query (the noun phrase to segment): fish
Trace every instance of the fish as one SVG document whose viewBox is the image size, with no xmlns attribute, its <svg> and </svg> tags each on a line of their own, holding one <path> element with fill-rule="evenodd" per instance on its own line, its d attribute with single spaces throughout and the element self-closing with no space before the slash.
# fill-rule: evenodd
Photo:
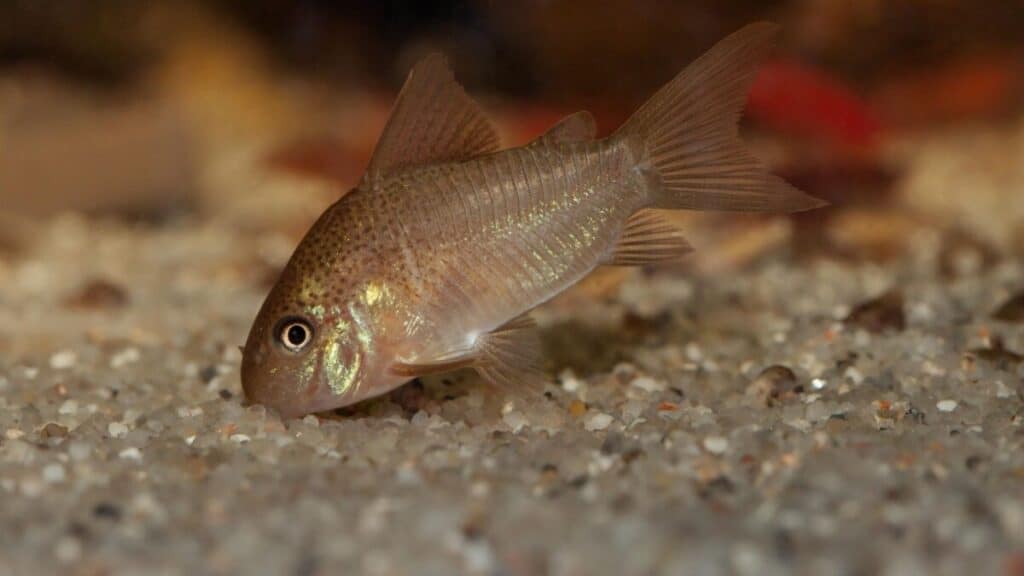
<svg viewBox="0 0 1024 576">
<path fill-rule="evenodd" d="M 241 379 L 246 398 L 290 418 L 347 406 L 388 392 L 417 377 L 472 368 L 487 382 L 512 394 L 535 394 L 544 387 L 543 352 L 530 311 L 580 281 L 598 266 L 645 266 L 677 261 L 693 249 L 666 210 L 794 212 L 824 205 L 771 173 L 740 142 L 738 124 L 757 69 L 773 46 L 779 27 L 770 23 L 752 23 L 720 41 L 671 80 L 609 137 L 597 138 L 594 118 L 586 111 L 569 115 L 533 141 L 521 147 L 501 150 L 497 131 L 478 104 L 457 83 L 443 55 L 430 55 L 414 66 L 401 89 L 360 183 L 327 208 L 302 239 L 258 312 L 242 352 Z"/>
</svg>

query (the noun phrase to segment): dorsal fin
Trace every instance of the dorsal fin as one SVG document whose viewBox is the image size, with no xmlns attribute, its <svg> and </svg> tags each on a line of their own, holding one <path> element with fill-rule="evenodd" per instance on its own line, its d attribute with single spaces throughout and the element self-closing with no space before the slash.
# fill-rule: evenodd
<svg viewBox="0 0 1024 576">
<path fill-rule="evenodd" d="M 477 105 L 456 81 L 444 57 L 439 54 L 432 54 L 417 64 L 410 73 L 396 101 L 364 176 L 364 183 L 372 184 L 389 173 L 411 166 L 457 160 L 496 150 L 500 144 L 496 130 Z"/>
<path fill-rule="evenodd" d="M 566 143 L 592 140 L 597 134 L 596 122 L 592 114 L 587 111 L 579 111 L 563 118 L 546 132 L 534 141 L 538 143 Z"/>
</svg>

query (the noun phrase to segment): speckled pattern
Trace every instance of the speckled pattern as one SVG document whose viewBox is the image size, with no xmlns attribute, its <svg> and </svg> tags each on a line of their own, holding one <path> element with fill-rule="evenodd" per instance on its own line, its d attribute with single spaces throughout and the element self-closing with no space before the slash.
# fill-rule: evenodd
<svg viewBox="0 0 1024 576">
<path fill-rule="evenodd" d="M 1020 154 L 1024 124 L 1014 128 L 914 144 L 905 185 L 912 211 L 947 207 L 961 225 L 1000 248 L 991 258 L 968 245 L 950 257 L 940 225 L 907 231 L 907 255 L 880 263 L 790 259 L 784 250 L 771 250 L 756 266 L 704 275 L 679 269 L 636 270 L 610 293 L 584 286 L 536 311 L 555 384 L 538 400 L 487 390 L 472 373 L 430 378 L 330 417 L 285 421 L 241 402 L 238 350 L 272 278 L 295 246 L 293 240 L 215 215 L 154 227 L 59 216 L 0 262 L 0 574 L 476 574 L 493 575 L 802 574 L 1020 574 L 1024 564 L 1024 454 L 1021 431 L 1024 267 L 1013 241 L 1022 213 L 1004 192 L 1024 186 Z M 696 227 L 690 236 L 702 255 L 714 249 Z M 978 141 L 1007 154 L 975 156 Z"/>
</svg>

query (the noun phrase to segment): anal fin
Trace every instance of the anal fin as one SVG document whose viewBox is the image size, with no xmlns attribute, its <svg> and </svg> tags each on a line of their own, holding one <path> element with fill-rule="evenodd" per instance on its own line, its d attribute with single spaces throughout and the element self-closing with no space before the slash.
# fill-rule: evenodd
<svg viewBox="0 0 1024 576">
<path fill-rule="evenodd" d="M 651 210 L 641 210 L 628 219 L 618 242 L 606 260 L 606 264 L 618 266 L 638 266 L 676 261 L 694 250 L 682 234 L 678 227 L 659 212 Z"/>
<path fill-rule="evenodd" d="M 398 362 L 391 366 L 392 373 L 401 376 L 414 377 L 450 371 L 463 368 L 474 368 L 487 382 L 504 389 L 525 389 L 532 393 L 538 393 L 545 380 L 541 365 L 542 356 L 540 342 L 533 321 L 527 315 L 523 315 L 486 334 L 479 336 L 474 347 L 466 350 L 448 353 L 435 358 L 410 363 Z"/>
</svg>

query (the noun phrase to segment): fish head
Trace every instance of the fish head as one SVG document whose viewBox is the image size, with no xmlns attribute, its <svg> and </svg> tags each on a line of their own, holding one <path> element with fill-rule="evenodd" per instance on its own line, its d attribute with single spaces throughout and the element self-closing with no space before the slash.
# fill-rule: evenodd
<svg viewBox="0 0 1024 576">
<path fill-rule="evenodd" d="M 368 380 L 368 367 L 373 338 L 369 328 L 361 319 L 359 312 L 350 306 L 307 304 L 290 292 L 288 283 L 279 283 L 271 292 L 256 318 L 243 350 L 241 373 L 242 385 L 247 399 L 277 411 L 285 418 L 329 410 L 356 402 L 361 395 L 362 383 Z"/>
</svg>

